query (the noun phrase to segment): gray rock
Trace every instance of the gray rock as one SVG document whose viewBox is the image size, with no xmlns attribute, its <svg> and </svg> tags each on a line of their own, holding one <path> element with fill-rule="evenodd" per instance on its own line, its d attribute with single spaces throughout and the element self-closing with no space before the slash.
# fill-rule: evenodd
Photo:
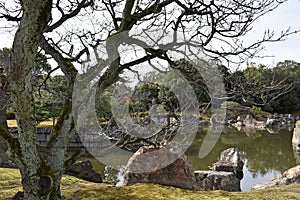
<svg viewBox="0 0 300 200">
<path fill-rule="evenodd" d="M 276 179 L 273 179 L 269 181 L 259 184 L 254 185 L 251 190 L 261 190 L 276 186 L 279 184 L 279 178 L 274 178 Z"/>
<path fill-rule="evenodd" d="M 295 151 L 299 151 L 300 153 L 300 120 L 298 121 L 297 121 L 295 126 L 293 134 L 292 143 L 293 148 Z"/>
<path fill-rule="evenodd" d="M 241 191 L 240 186 L 240 181 L 235 175 L 233 172 L 229 172 L 211 171 L 197 170 L 199 171 L 195 171 L 195 174 L 200 191 L 201 190 L 209 191 L 210 190 L 216 190 L 235 191 Z"/>
<path fill-rule="evenodd" d="M 295 123 L 295 117 L 290 114 L 288 114 L 287 119 L 288 123 Z"/>
<path fill-rule="evenodd" d="M 123 185 L 132 185 L 138 183 L 153 183 L 187 189 L 197 190 L 199 189 L 196 180 L 192 164 L 185 155 L 179 156 L 176 152 L 176 150 L 168 149 L 163 147 L 159 148 L 151 147 L 141 147 L 129 160 L 125 169 L 124 176 L 124 180 Z M 164 162 L 170 158 L 174 158 L 174 162 L 161 168 L 163 162 Z M 146 170 L 142 173 L 134 173 L 134 171 L 141 171 Z M 150 168 L 156 169 L 153 171 L 147 171 Z M 152 157 L 149 157 L 150 153 Z"/>
<path fill-rule="evenodd" d="M 282 176 L 275 178 L 267 182 L 259 184 L 257 184 L 254 186 L 253 186 L 252 190 L 260 190 L 276 186 L 277 185 L 288 185 L 294 183 L 300 183 L 300 165 L 298 165 L 284 172 Z"/>
<path fill-rule="evenodd" d="M 279 185 L 287 185 L 293 183 L 300 183 L 300 165 L 299 165 L 297 166 L 296 166 L 284 172 L 279 183 Z"/>
<path fill-rule="evenodd" d="M 234 148 L 230 148 L 226 150 L 225 150 L 221 153 L 219 161 L 213 164 L 212 168 L 215 172 L 216 171 L 233 172 L 239 179 L 242 179 L 243 175 L 243 168 L 244 162 L 241 160 L 239 152 Z"/>
<path fill-rule="evenodd" d="M 267 126 L 269 127 L 275 125 L 277 125 L 278 121 L 278 120 L 271 118 L 267 118 L 266 123 Z"/>
<path fill-rule="evenodd" d="M 244 123 L 241 121 L 237 121 L 234 125 L 238 127 L 244 126 Z"/>
<path fill-rule="evenodd" d="M 77 177 L 78 178 L 92 182 L 101 183 L 103 182 L 101 175 L 93 170 L 93 168 L 91 162 L 87 160 L 88 161 L 81 161 L 83 162 L 76 163 L 70 166 L 68 170 L 67 170 L 65 174 L 66 174 Z"/>
<path fill-rule="evenodd" d="M 244 125 L 247 126 L 255 126 L 256 125 L 256 121 L 251 115 L 247 115 L 244 121 Z"/>
<path fill-rule="evenodd" d="M 237 119 L 237 121 L 243 121 L 242 117 L 240 116 L 238 116 Z"/>
</svg>

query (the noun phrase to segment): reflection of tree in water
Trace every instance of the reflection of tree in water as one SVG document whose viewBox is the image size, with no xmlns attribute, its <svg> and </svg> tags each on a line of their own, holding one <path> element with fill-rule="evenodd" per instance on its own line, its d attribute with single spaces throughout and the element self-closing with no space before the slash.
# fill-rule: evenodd
<svg viewBox="0 0 300 200">
<path fill-rule="evenodd" d="M 264 175 L 274 170 L 278 171 L 282 173 L 295 165 L 295 161 L 291 144 L 291 140 L 292 136 L 291 132 L 285 131 L 281 131 L 277 134 L 270 134 L 265 131 L 258 131 L 253 138 L 252 142 L 246 139 L 247 142 L 242 142 L 236 145 L 241 152 L 242 159 L 247 159 L 247 166 L 248 170 L 252 173 L 253 177 L 255 177 L 259 174 Z M 257 137 L 258 134 L 261 137 Z"/>
<path fill-rule="evenodd" d="M 209 152 L 209 154 L 205 156 L 206 157 L 200 159 L 199 156 L 199 151 L 201 147 L 203 144 L 204 139 L 207 133 L 208 129 L 207 127 L 202 127 L 199 131 L 192 145 L 187 151 L 186 153 L 188 157 L 192 162 L 195 169 L 203 169 L 201 170 L 207 169 L 214 163 L 218 161 L 221 152 L 228 148 L 232 147 L 236 147 L 231 145 L 226 145 L 220 142 L 220 138 L 213 148 L 213 150 Z"/>
<path fill-rule="evenodd" d="M 204 136 L 202 139 L 202 140 L 198 137 L 197 145 L 194 145 L 190 147 L 186 153 L 188 157 L 192 162 L 195 169 L 198 170 L 204 170 L 209 169 L 210 165 L 211 167 L 213 163 L 217 162 L 221 152 L 224 150 L 224 146 L 222 145 L 218 145 L 221 143 L 217 143 L 212 151 L 205 157 L 201 159 L 199 159 L 198 155 L 200 147 L 201 147 L 203 140 Z"/>
<path fill-rule="evenodd" d="M 238 131 L 234 128 L 225 128 L 219 140 L 210 153 L 204 159 L 199 159 L 198 154 L 207 130 L 203 129 L 200 131 L 195 139 L 193 144 L 186 153 L 196 169 L 206 169 L 215 162 L 217 161 L 222 151 L 228 148 L 233 147 L 237 148 L 240 152 L 243 160 L 247 160 L 246 166 L 254 178 L 258 175 L 264 175 L 272 171 L 278 171 L 282 173 L 296 164 L 291 144 L 292 134 L 291 132 L 282 130 L 275 134 L 271 134 L 266 131 L 257 131 L 253 133 L 246 133 L 242 131 Z"/>
</svg>

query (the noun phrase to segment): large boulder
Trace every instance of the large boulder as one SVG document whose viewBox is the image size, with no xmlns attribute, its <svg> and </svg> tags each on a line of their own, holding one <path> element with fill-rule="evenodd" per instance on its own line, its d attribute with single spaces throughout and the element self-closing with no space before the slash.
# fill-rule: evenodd
<svg viewBox="0 0 300 200">
<path fill-rule="evenodd" d="M 284 172 L 282 176 L 275 178 L 267 182 L 259 184 L 257 184 L 254 186 L 253 186 L 252 190 L 260 190 L 272 187 L 278 185 L 286 185 L 294 183 L 300 183 L 300 165 L 298 165 Z"/>
<path fill-rule="evenodd" d="M 197 190 L 199 189 L 196 180 L 192 164 L 185 155 L 180 156 L 175 149 L 168 149 L 163 147 L 159 148 L 151 147 L 141 147 L 129 160 L 124 173 L 124 181 L 123 185 L 132 185 L 138 183 L 152 183 L 170 186 L 187 189 Z M 171 160 L 175 160 L 171 164 L 163 163 Z M 147 169 L 155 169 L 149 172 Z"/>
<path fill-rule="evenodd" d="M 87 160 L 85 161 L 79 162 L 72 165 L 69 168 L 66 172 L 65 174 L 69 175 L 74 176 L 81 179 L 92 182 L 101 183 L 103 182 L 101 175 L 99 173 L 95 172 L 91 163 L 89 160 Z"/>
<path fill-rule="evenodd" d="M 230 191 L 234 192 L 241 191 L 240 185 L 240 181 L 235 175 L 233 172 L 229 172 L 211 171 L 197 170 L 199 171 L 195 171 L 195 174 L 198 185 L 200 190 L 210 191 L 211 190 L 221 190 Z"/>
<path fill-rule="evenodd" d="M 300 153 L 300 120 L 298 121 L 297 121 L 295 126 L 293 134 L 292 143 L 293 148 L 295 151 L 299 151 Z"/>
<path fill-rule="evenodd" d="M 239 179 L 242 179 L 243 175 L 243 168 L 244 162 L 241 160 L 239 152 L 234 148 L 230 148 L 228 149 L 227 149 L 222 152 L 221 153 L 219 161 L 213 164 L 212 169 L 212 170 L 216 171 L 231 172 L 235 174 Z"/>
<path fill-rule="evenodd" d="M 279 185 L 287 185 L 293 183 L 300 183 L 300 165 L 299 165 L 297 166 L 296 166 L 284 172 L 279 183 Z"/>
</svg>

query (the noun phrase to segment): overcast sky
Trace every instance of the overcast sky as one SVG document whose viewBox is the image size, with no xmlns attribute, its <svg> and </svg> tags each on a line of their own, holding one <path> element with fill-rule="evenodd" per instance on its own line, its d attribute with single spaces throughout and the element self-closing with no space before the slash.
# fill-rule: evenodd
<svg viewBox="0 0 300 200">
<path fill-rule="evenodd" d="M 293 30 L 300 30 L 300 0 L 288 0 L 287 2 L 281 5 L 275 10 L 271 12 L 264 16 L 253 24 L 253 29 L 251 33 L 248 37 L 249 41 L 255 41 L 260 38 L 261 38 L 265 30 L 268 29 L 274 30 L 278 33 L 287 29 L 290 27 L 292 31 Z M 269 58 L 257 59 L 253 60 L 254 62 L 259 63 L 265 64 L 271 67 L 275 65 L 277 62 L 287 60 L 294 60 L 300 63 L 300 32 L 299 34 L 290 36 L 285 41 L 281 42 L 271 43 L 265 44 L 266 50 L 260 53 L 263 55 L 274 56 Z M 12 43 L 13 35 L 4 34 L 0 30 L 0 48 L 7 47 L 11 47 Z"/>
<path fill-rule="evenodd" d="M 288 0 L 287 2 L 281 5 L 275 10 L 269 13 L 258 21 L 254 23 L 253 27 L 253 31 L 251 37 L 255 38 L 259 38 L 263 34 L 264 30 L 269 29 L 277 31 L 279 33 L 285 30 L 290 27 L 292 31 L 293 30 L 300 30 L 300 0 Z M 286 41 L 266 44 L 266 50 L 261 54 L 269 55 L 274 57 L 253 60 L 257 63 L 267 64 L 265 65 L 271 66 L 275 65 L 277 62 L 287 60 L 294 60 L 300 63 L 300 31 L 299 34 L 294 35 L 287 37 Z"/>
</svg>

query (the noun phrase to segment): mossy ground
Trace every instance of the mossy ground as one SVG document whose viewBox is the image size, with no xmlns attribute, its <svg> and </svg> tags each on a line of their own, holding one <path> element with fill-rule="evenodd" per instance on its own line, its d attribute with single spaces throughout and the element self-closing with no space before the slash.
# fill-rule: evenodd
<svg viewBox="0 0 300 200">
<path fill-rule="evenodd" d="M 231 199 L 233 200 L 238 199 L 245 200 L 243 199 L 255 200 L 268 199 L 273 200 L 300 199 L 300 184 L 293 184 L 286 186 L 259 191 L 247 192 L 240 192 L 236 193 L 221 191 L 214 191 L 208 192 L 184 190 L 172 187 L 169 187 L 151 184 L 139 184 L 132 186 L 115 187 L 104 184 L 91 183 L 68 176 L 64 176 L 62 182 L 62 193 L 66 200 L 173 200 L 202 200 L 209 199 L 224 200 Z M 0 199 L 5 200 L 12 199 L 15 193 L 22 190 L 19 171 L 15 169 L 10 169 L 0 168 Z"/>
</svg>

